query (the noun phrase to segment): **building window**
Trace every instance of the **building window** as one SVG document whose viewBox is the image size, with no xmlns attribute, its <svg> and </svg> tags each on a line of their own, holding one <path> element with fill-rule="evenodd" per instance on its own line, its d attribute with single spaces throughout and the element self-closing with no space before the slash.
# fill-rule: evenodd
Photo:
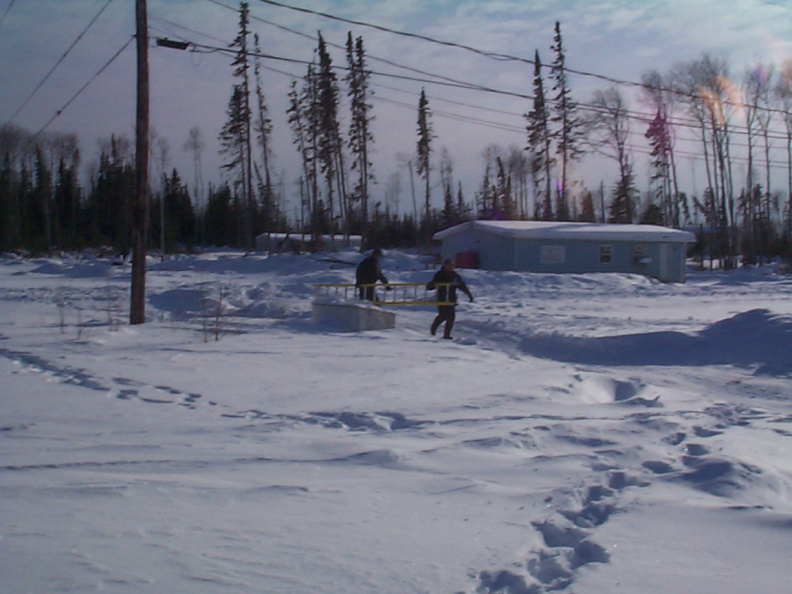
<svg viewBox="0 0 792 594">
<path fill-rule="evenodd" d="M 540 264 L 551 265 L 565 264 L 565 246 L 561 245 L 542 245 L 540 248 Z"/>
<path fill-rule="evenodd" d="M 599 262 L 602 264 L 612 264 L 612 245 L 601 245 L 600 248 Z"/>
</svg>

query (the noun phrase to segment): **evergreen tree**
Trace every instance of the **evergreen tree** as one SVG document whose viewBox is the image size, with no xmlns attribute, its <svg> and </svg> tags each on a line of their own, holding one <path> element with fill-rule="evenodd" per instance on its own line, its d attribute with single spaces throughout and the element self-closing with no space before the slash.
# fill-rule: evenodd
<svg viewBox="0 0 792 594">
<path fill-rule="evenodd" d="M 251 251 L 252 222 L 250 218 L 250 207 L 246 192 L 248 177 L 247 170 L 247 122 L 244 104 L 244 91 L 240 85 L 235 85 L 234 90 L 227 109 L 228 120 L 220 132 L 221 154 L 227 155 L 227 160 L 221 167 L 237 174 L 233 179 L 234 187 L 242 190 L 236 192 L 241 198 L 243 210 L 235 209 L 235 214 L 240 217 L 240 221 L 243 232 L 243 244 L 247 250 Z"/>
<path fill-rule="evenodd" d="M 14 171 L 11 165 L 11 158 L 9 153 L 0 155 L 1 160 L 0 165 L 0 251 L 7 251 L 15 247 L 16 241 L 14 230 L 15 227 L 14 222 L 15 216 L 14 201 L 16 193 L 13 181 Z"/>
<path fill-rule="evenodd" d="M 457 219 L 456 212 L 456 208 L 450 184 L 443 184 L 444 190 L 444 205 L 441 214 L 441 224 L 444 229 L 455 225 Z"/>
<path fill-rule="evenodd" d="M 19 231 L 19 245 L 30 250 L 38 250 L 41 246 L 34 244 L 34 231 L 31 222 L 31 206 L 35 201 L 35 196 L 31 172 L 26 160 L 21 162 L 19 176 L 19 181 L 17 191 Z"/>
<path fill-rule="evenodd" d="M 496 180 L 494 207 L 498 219 L 507 220 L 512 220 L 516 219 L 516 206 L 512 192 L 512 188 L 511 175 L 506 172 L 502 159 L 499 155 L 496 160 L 498 170 Z"/>
<path fill-rule="evenodd" d="M 476 197 L 477 219 L 490 220 L 496 217 L 496 207 L 495 192 L 490 180 L 490 164 L 487 163 L 481 185 Z"/>
<path fill-rule="evenodd" d="M 81 216 L 81 192 L 78 181 L 79 151 L 77 151 L 73 162 L 69 163 L 65 158 L 61 158 L 59 162 L 57 184 L 55 191 L 55 201 L 58 211 L 57 218 L 61 223 L 61 247 L 72 249 L 79 247 L 80 237 L 79 239 Z"/>
<path fill-rule="evenodd" d="M 464 199 L 461 182 L 458 182 L 458 188 L 456 202 L 456 211 L 457 223 L 461 223 L 469 221 L 473 218 L 472 208 Z"/>
<path fill-rule="evenodd" d="M 41 146 L 36 146 L 34 185 L 28 212 L 28 236 L 33 243 L 33 248 L 37 251 L 46 250 L 48 254 L 52 252 L 52 231 L 51 218 L 53 185 L 52 174 L 48 167 Z"/>
<path fill-rule="evenodd" d="M 54 177 L 54 183 L 52 199 L 52 213 L 51 220 L 54 245 L 60 249 L 69 249 L 75 247 L 80 207 L 80 189 L 78 179 L 78 172 L 80 161 L 79 143 L 76 134 L 50 134 L 47 142 L 50 164 Z"/>
<path fill-rule="evenodd" d="M 294 142 L 300 155 L 303 171 L 303 177 L 300 185 L 301 191 L 305 187 L 307 195 L 302 202 L 307 208 L 310 225 L 312 246 L 316 246 L 319 239 L 319 232 L 317 214 L 319 206 L 319 188 L 317 155 L 317 146 L 316 87 L 316 78 L 313 73 L 313 67 L 311 64 L 305 77 L 302 91 L 297 91 L 297 81 L 293 81 L 289 93 L 289 107 L 287 111 L 291 128 L 294 135 Z"/>
<path fill-rule="evenodd" d="M 425 89 L 422 89 L 419 101 L 418 114 L 418 133 L 416 167 L 418 173 L 425 181 L 425 219 L 427 226 L 431 217 L 430 210 L 430 200 L 431 196 L 430 189 L 430 157 L 432 149 L 431 144 L 434 137 L 428 101 L 426 96 Z"/>
<path fill-rule="evenodd" d="M 689 219 L 689 210 L 687 202 L 679 188 L 674 147 L 674 129 L 671 123 L 671 118 L 676 102 L 676 96 L 672 89 L 673 84 L 655 70 L 642 77 L 642 95 L 650 107 L 654 109 L 656 115 L 646 134 L 652 148 L 651 177 L 655 190 L 654 194 L 664 215 L 665 224 L 678 228 L 684 219 Z"/>
<path fill-rule="evenodd" d="M 526 116 L 527 122 L 528 140 L 527 149 L 531 156 L 530 169 L 534 182 L 535 193 L 540 199 L 536 201 L 536 218 L 548 221 L 553 219 L 552 194 L 551 190 L 552 182 L 552 168 L 554 161 L 551 150 L 552 136 L 550 128 L 550 115 L 546 101 L 541 59 L 537 49 L 534 62 L 533 108 Z"/>
<path fill-rule="evenodd" d="M 650 123 L 645 135 L 649 142 L 651 159 L 650 163 L 651 173 L 651 179 L 655 187 L 654 197 L 661 204 L 660 211 L 664 220 L 678 224 L 679 219 L 672 206 L 675 202 L 671 200 L 670 186 L 671 172 L 670 168 L 671 144 L 669 127 L 667 117 L 659 108 L 654 118 Z"/>
<path fill-rule="evenodd" d="M 0 159 L 2 159 L 2 170 L 0 170 L 0 248 L 11 249 L 22 247 L 22 219 L 21 178 L 20 174 L 23 162 L 24 147 L 30 143 L 30 134 L 22 128 L 9 123 L 0 125 Z"/>
<path fill-rule="evenodd" d="M 664 225 L 662 209 L 656 204 L 650 201 L 646 206 L 641 215 L 639 221 L 640 224 L 645 224 L 662 226 Z"/>
<path fill-rule="evenodd" d="M 577 114 L 578 108 L 576 103 L 572 99 L 567 77 L 565 52 L 561 33 L 560 22 L 555 22 L 555 30 L 554 43 L 551 48 L 555 55 L 551 70 L 554 83 L 553 89 L 556 93 L 554 99 L 554 115 L 552 119 L 558 127 L 555 133 L 557 153 L 561 161 L 561 174 L 558 188 L 556 217 L 560 221 L 570 220 L 568 195 L 571 183 L 569 177 L 570 164 L 582 155 L 580 147 L 581 138 L 580 127 L 580 121 Z"/>
<path fill-rule="evenodd" d="M 166 245 L 171 252 L 178 245 L 190 246 L 194 243 L 196 226 L 195 214 L 187 186 L 182 181 L 175 167 L 170 176 L 163 176 L 163 190 L 161 199 L 164 200 Z"/>
<path fill-rule="evenodd" d="M 610 215 L 609 222 L 625 224 L 634 222 L 635 212 L 635 207 L 638 193 L 634 183 L 634 178 L 632 170 L 632 165 L 628 163 L 625 172 L 616 183 L 613 199 L 610 206 Z"/>
<path fill-rule="evenodd" d="M 226 125 L 234 129 L 234 141 L 238 146 L 235 151 L 238 155 L 233 168 L 238 169 L 242 200 L 245 207 L 243 218 L 243 224 L 246 250 L 251 251 L 255 248 L 255 230 L 253 226 L 256 215 L 255 201 L 252 182 L 252 114 L 250 98 L 251 92 L 249 71 L 250 65 L 248 46 L 249 28 L 249 4 L 243 1 L 240 5 L 239 29 L 236 37 L 229 47 L 236 50 L 235 58 L 231 65 L 235 68 L 233 74 L 238 81 L 234 86 L 231 100 L 234 104 L 233 112 L 229 103 L 229 120 Z M 224 140 L 221 133 L 221 142 L 225 142 L 228 138 Z"/>
<path fill-rule="evenodd" d="M 583 195 L 580 217 L 577 219 L 581 222 L 589 222 L 591 223 L 596 222 L 596 215 L 594 205 L 594 200 L 591 191 L 586 191 Z"/>
<path fill-rule="evenodd" d="M 236 213 L 231 191 L 229 185 L 225 184 L 215 192 L 210 186 L 207 202 L 204 224 L 207 244 L 219 247 L 236 245 Z"/>
<path fill-rule="evenodd" d="M 90 214 L 88 223 L 93 242 L 102 245 L 109 245 L 122 254 L 129 254 L 131 238 L 132 197 L 135 185 L 135 171 L 131 150 L 132 144 L 128 138 L 112 135 L 109 141 L 102 146 L 96 182 L 88 199 Z"/>
<path fill-rule="evenodd" d="M 337 79 L 327 47 L 321 33 L 318 33 L 318 50 L 319 62 L 317 75 L 318 109 L 319 124 L 318 129 L 318 156 L 325 178 L 327 190 L 328 214 L 331 227 L 331 232 L 335 232 L 335 204 L 334 195 L 336 191 L 339 197 L 342 221 L 346 228 L 348 221 L 348 210 L 346 200 L 343 153 L 338 115 L 339 91 Z"/>
<path fill-rule="evenodd" d="M 369 81 L 371 74 L 366 65 L 366 57 L 362 37 L 357 37 L 354 44 L 351 31 L 348 35 L 346 48 L 348 67 L 347 81 L 351 103 L 351 115 L 348 144 L 353 157 L 351 168 L 358 171 L 358 181 L 356 191 L 361 203 L 361 217 L 364 227 L 362 235 L 366 236 L 365 227 L 368 222 L 369 182 L 374 179 L 371 170 L 372 165 L 369 161 L 369 148 L 374 139 L 369 125 L 373 119 L 371 112 Z"/>
<path fill-rule="evenodd" d="M 271 169 L 271 160 L 272 156 L 271 145 L 272 125 L 265 97 L 261 75 L 261 53 L 258 34 L 254 34 L 255 57 L 254 62 L 254 75 L 256 88 L 257 110 L 254 125 L 256 136 L 262 155 L 263 176 L 254 160 L 254 168 L 257 174 L 263 210 L 263 231 L 272 231 L 272 227 L 278 216 L 275 202 Z"/>
</svg>

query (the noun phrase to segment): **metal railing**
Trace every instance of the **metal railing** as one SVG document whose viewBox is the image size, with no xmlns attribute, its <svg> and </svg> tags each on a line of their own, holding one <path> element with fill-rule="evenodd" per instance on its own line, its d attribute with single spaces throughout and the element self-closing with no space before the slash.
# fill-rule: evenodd
<svg viewBox="0 0 792 594">
<path fill-rule="evenodd" d="M 411 283 L 367 284 L 357 285 L 353 283 L 314 284 L 317 299 L 328 298 L 343 301 L 362 301 L 359 297 L 359 289 L 371 289 L 373 293 L 373 299 L 367 302 L 380 306 L 430 306 L 455 305 L 453 301 L 438 301 L 436 296 L 429 295 L 435 290 L 428 290 L 425 283 Z M 444 287 L 450 287 L 454 283 L 437 283 L 435 288 Z"/>
</svg>

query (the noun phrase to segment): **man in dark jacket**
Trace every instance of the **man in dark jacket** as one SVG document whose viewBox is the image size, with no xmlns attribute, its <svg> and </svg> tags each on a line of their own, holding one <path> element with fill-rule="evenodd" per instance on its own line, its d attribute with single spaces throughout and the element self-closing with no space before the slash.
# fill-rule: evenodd
<svg viewBox="0 0 792 594">
<path fill-rule="evenodd" d="M 445 305 L 439 305 L 437 315 L 431 326 L 431 334 L 435 335 L 439 326 L 445 321 L 445 326 L 443 338 L 452 339 L 451 333 L 455 319 L 455 311 L 457 300 L 456 292 L 458 288 L 466 294 L 472 303 L 474 297 L 459 274 L 454 269 L 452 260 L 445 260 L 441 268 L 426 286 L 429 291 L 437 288 L 437 301 L 449 303 Z"/>
<path fill-rule="evenodd" d="M 387 285 L 388 281 L 382 272 L 379 262 L 382 255 L 380 248 L 375 248 L 370 255 L 360 262 L 356 270 L 356 286 L 358 287 L 360 299 L 374 300 L 374 285 L 378 280 Z"/>
</svg>

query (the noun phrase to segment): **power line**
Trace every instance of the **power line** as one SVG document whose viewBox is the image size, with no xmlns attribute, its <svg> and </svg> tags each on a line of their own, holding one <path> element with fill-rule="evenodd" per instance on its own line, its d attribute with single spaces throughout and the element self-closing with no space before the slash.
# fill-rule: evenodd
<svg viewBox="0 0 792 594">
<path fill-rule="evenodd" d="M 0 27 L 10 11 L 15 2 L 15 0 L 11 0 L 10 4 L 8 6 L 0 19 Z"/>
<path fill-rule="evenodd" d="M 391 34 L 424 41 L 448 47 L 465 50 L 484 57 L 501 61 L 511 61 L 535 65 L 535 60 L 512 55 L 486 51 L 469 45 L 437 39 L 429 36 L 402 31 L 371 23 L 342 17 L 319 11 L 300 7 L 292 6 L 273 0 L 258 0 L 262 3 L 343 23 L 364 27 Z M 640 82 L 631 81 L 591 72 L 565 67 L 564 72 L 580 76 L 597 79 L 618 86 L 625 86 L 653 91 L 660 91 L 691 99 L 702 99 L 699 94 L 675 88 L 663 87 L 658 87 Z M 783 110 L 761 106 L 759 109 L 766 112 L 784 114 Z M 724 99 L 721 104 L 738 107 L 742 105 Z M 216 0 L 207 0 L 216 4 L 229 8 Z M 553 66 L 543 63 L 543 67 L 552 70 Z"/>
<path fill-rule="evenodd" d="M 315 15 L 327 19 L 363 27 L 370 28 L 380 31 L 409 38 L 422 40 L 441 45 L 467 50 L 482 56 L 490 58 L 508 61 L 518 61 L 527 63 L 533 65 L 534 61 L 523 58 L 481 50 L 464 44 L 439 40 L 434 38 L 418 34 L 401 31 L 367 22 L 344 18 L 318 11 L 300 7 L 291 6 L 272 0 L 259 0 L 264 3 L 298 12 Z"/>
<path fill-rule="evenodd" d="M 90 79 L 71 97 L 62 108 L 56 111 L 55 115 L 37 132 L 33 135 L 33 139 L 39 136 L 56 118 L 60 116 L 71 103 L 116 59 L 131 43 L 136 37 L 132 36 Z"/>
<path fill-rule="evenodd" d="M 482 119 L 433 109 L 431 115 L 445 118 L 484 126 L 505 131 L 519 133 L 525 133 L 525 128 L 511 124 Z M 387 103 L 410 110 L 415 111 L 417 105 L 408 104 L 404 102 L 382 97 L 377 95 L 373 95 L 372 100 Z"/>
<path fill-rule="evenodd" d="M 508 96 L 532 102 L 534 96 L 523 93 L 499 89 L 446 77 L 437 77 L 443 80 L 437 80 L 434 74 L 423 71 L 418 72 L 429 78 L 424 78 L 377 71 L 370 71 L 373 76 L 401 80 L 464 90 L 484 92 L 504 96 Z M 254 52 L 248 52 L 248 55 L 265 59 L 310 66 L 311 61 L 307 60 Z M 226 47 L 221 47 L 192 43 L 194 51 L 208 53 L 224 53 L 230 55 L 235 55 L 236 51 Z M 693 119 L 678 115 L 669 120 L 670 124 L 682 128 L 699 129 L 701 124 Z M 653 118 L 652 114 L 629 110 L 625 110 L 625 116 L 630 119 L 646 123 Z M 594 113 L 608 113 L 606 107 L 586 103 L 578 102 L 578 106 L 582 111 Z M 732 130 L 732 134 L 747 135 L 747 130 L 740 126 L 735 125 Z M 492 109 L 459 102 L 455 102 L 460 105 L 476 109 L 491 111 Z M 768 136 L 775 140 L 785 140 L 786 136 L 776 133 Z M 517 117 L 525 114 L 512 113 L 502 111 L 500 112 Z M 345 66 L 334 65 L 337 70 L 348 70 Z M 292 75 L 273 69 L 280 74 Z M 213 0 L 208 0 L 214 3 L 225 6 Z M 447 102 L 454 103 L 450 100 L 439 99 Z M 503 124 L 494 127 L 502 128 Z M 465 116 L 455 116 L 460 119 Z"/>
<path fill-rule="evenodd" d="M 468 50 L 487 57 L 496 57 L 503 60 L 522 61 L 533 65 L 534 61 L 503 54 L 496 54 L 477 49 L 467 45 L 437 40 L 433 38 L 395 30 L 389 28 L 344 18 L 313 10 L 294 7 L 269 0 L 261 0 L 265 3 L 338 21 L 370 27 L 382 31 L 416 38 L 439 44 Z M 389 60 L 368 54 L 370 60 L 379 61 L 398 68 L 451 83 L 452 86 L 513 96 L 531 101 L 534 97 L 526 94 L 493 89 L 472 83 L 462 82 L 452 78 L 405 66 Z M 251 14 L 250 18 L 315 42 L 316 37 L 295 30 Z M 645 88 L 650 88 L 642 83 L 629 82 L 566 68 L 567 72 L 604 79 L 616 84 L 622 84 Z M 692 119 L 677 115 L 669 122 L 678 126 L 699 128 L 699 123 Z M 652 119 L 653 115 L 627 109 L 627 115 L 633 119 L 646 122 Z M 578 102 L 578 106 L 585 111 L 603 113 L 603 108 L 599 106 Z M 670 89 L 658 88 L 685 97 L 700 99 L 700 95 Z M 216 5 L 236 13 L 237 9 L 217 0 L 206 0 Z M 758 109 L 771 113 L 775 112 L 786 115 L 783 110 L 757 106 Z M 401 77 L 405 80 L 411 80 L 428 84 L 440 84 L 433 81 L 407 77 Z M 343 46 L 327 41 L 327 45 L 344 50 Z M 400 77 L 380 72 L 371 73 L 380 76 Z M 732 102 L 722 101 L 722 105 L 735 106 Z M 775 135 L 776 140 L 783 137 Z"/>
<path fill-rule="evenodd" d="M 468 50 L 487 57 L 496 57 L 503 60 L 523 61 L 533 65 L 534 61 L 503 54 L 496 54 L 477 49 L 467 45 L 437 40 L 426 36 L 417 35 L 359 21 L 355 21 L 316 11 L 288 6 L 272 0 L 260 0 L 265 3 L 348 23 L 371 27 L 377 30 L 410 37 L 414 37 L 434 43 Z M 419 74 L 450 82 L 472 90 L 478 89 L 501 94 L 510 94 L 509 91 L 493 89 L 471 83 L 466 83 L 447 77 L 406 66 L 369 54 L 368 58 Z M 598 78 L 617 84 L 621 84 L 644 88 L 651 88 L 643 83 L 630 82 L 567 68 L 567 72 Z M 305 38 L 316 40 L 315 37 L 252 15 L 253 19 Z M 700 123 L 688 117 L 676 115 L 669 123 L 679 126 L 698 128 Z M 630 118 L 646 122 L 651 121 L 653 115 L 628 109 L 627 114 Z M 677 89 L 657 88 L 656 90 L 666 91 L 688 98 L 700 99 L 701 96 L 691 92 L 684 92 Z M 578 106 L 585 111 L 602 112 L 604 108 L 578 101 Z M 779 109 L 756 105 L 756 109 L 770 113 L 777 113 L 786 116 L 786 112 Z M 216 0 L 207 0 L 235 13 L 236 9 Z M 533 101 L 533 96 L 520 93 L 510 93 L 516 97 Z M 727 100 L 720 103 L 725 106 L 741 106 L 733 102 Z M 336 48 L 345 49 L 341 46 L 328 41 L 327 44 Z M 396 76 L 378 72 L 373 72 L 379 76 Z M 786 139 L 780 135 L 770 135 L 776 139 Z M 432 85 L 432 81 L 415 80 Z M 737 130 L 738 134 L 747 134 L 747 131 Z"/>
<path fill-rule="evenodd" d="M 383 62 L 398 68 L 405 69 L 430 78 L 430 79 L 389 73 L 372 71 L 373 76 L 384 77 L 475 91 L 480 91 L 509 96 L 527 100 L 534 100 L 531 95 L 498 89 L 445 77 L 369 55 L 369 59 Z M 375 29 L 409 37 L 413 37 L 448 46 L 466 49 L 483 56 L 522 61 L 533 64 L 532 61 L 501 54 L 494 54 L 460 44 L 439 41 L 428 37 L 396 31 L 388 28 L 334 16 L 312 10 L 292 7 L 270 0 L 260 0 L 265 3 L 348 23 L 371 27 Z M 456 120 L 511 132 L 523 132 L 523 127 L 434 110 L 438 117 Z M 251 19 L 256 20 L 284 31 L 312 40 L 317 40 L 314 36 L 303 33 L 282 25 L 251 15 Z M 680 128 L 699 129 L 701 124 L 693 119 L 677 116 L 669 122 Z M 614 83 L 646 88 L 645 84 L 634 83 L 567 69 L 567 71 L 607 80 Z M 460 102 L 435 98 L 441 101 L 445 101 L 466 107 L 497 112 L 517 117 L 522 114 L 492 109 Z M 626 117 L 647 123 L 652 119 L 653 115 L 626 109 Z M 262 58 L 307 65 L 310 61 L 263 54 L 257 54 Z M 413 109 L 412 105 L 375 95 L 374 99 L 408 109 Z M 600 106 L 582 103 L 577 104 L 583 111 L 602 112 L 608 110 Z M 198 47 L 212 52 L 233 53 L 228 48 L 196 45 Z M 732 127 L 732 134 L 748 135 L 748 130 L 736 125 Z M 236 12 L 236 9 L 216 0 L 207 0 L 230 11 Z M 785 136 L 775 133 L 768 136 L 775 140 L 786 140 Z M 648 150 L 632 147 L 638 153 L 649 154 Z M 690 97 L 700 98 L 697 94 L 674 92 Z M 294 75 L 275 69 L 267 69 L 288 76 Z M 328 42 L 329 46 L 344 49 L 342 46 Z M 630 136 L 636 136 L 640 132 L 630 131 Z M 727 101 L 723 101 L 723 105 L 735 105 Z M 766 109 L 766 111 L 784 112 L 780 110 Z M 748 146 L 733 143 L 732 146 Z M 410 92 L 386 87 L 401 92 Z M 345 71 L 345 67 L 334 66 Z M 677 153 L 684 156 L 681 150 Z M 249 55 L 257 55 L 249 51 Z M 777 165 L 774 161 L 772 167 Z"/>
<path fill-rule="evenodd" d="M 93 18 L 66 51 L 35 88 L 23 103 L 10 118 L 9 122 L 13 122 L 13 121 L 23 108 L 27 105 L 30 100 L 43 85 L 68 55 L 71 51 L 96 21 L 113 0 L 108 0 Z"/>
<path fill-rule="evenodd" d="M 367 58 L 370 60 L 384 63 L 394 67 L 425 76 L 430 76 L 439 80 L 445 80 L 451 82 L 458 82 L 451 78 L 437 74 L 431 73 L 412 67 L 397 63 L 388 59 L 367 53 Z M 313 41 L 317 40 L 316 36 L 307 34 L 263 18 L 250 14 L 252 20 L 258 21 L 278 29 Z M 216 0 L 206 0 L 211 3 L 236 13 L 237 9 L 233 7 Z M 345 51 L 346 47 L 326 39 L 326 45 Z"/>
<path fill-rule="evenodd" d="M 432 109 L 432 114 L 437 117 L 454 120 L 501 130 L 517 134 L 525 134 L 524 127 L 506 123 L 501 123 Z M 414 112 L 415 106 L 404 102 L 381 97 L 374 95 L 374 101 L 385 102 Z M 675 156 L 704 160 L 702 154 L 676 148 L 674 152 Z M 652 150 L 631 144 L 631 153 L 650 156 Z M 775 160 L 770 160 L 770 166 L 774 169 L 786 169 L 788 164 Z M 736 162 L 747 163 L 747 156 L 732 156 L 732 160 Z M 683 139 L 682 142 L 696 144 L 698 139 Z M 636 131 L 630 130 L 628 134 L 632 137 L 643 134 Z M 744 147 L 748 145 L 732 143 L 732 146 L 739 146 Z M 612 159 L 611 155 L 600 155 Z M 505 115 L 517 115 L 508 113 Z"/>
</svg>

